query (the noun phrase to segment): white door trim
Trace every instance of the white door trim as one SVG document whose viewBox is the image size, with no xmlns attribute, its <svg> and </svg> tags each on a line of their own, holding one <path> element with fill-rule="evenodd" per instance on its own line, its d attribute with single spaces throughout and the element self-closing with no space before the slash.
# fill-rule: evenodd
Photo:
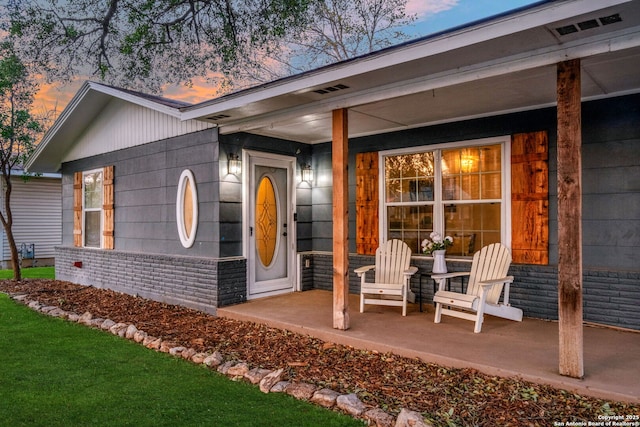
<svg viewBox="0 0 640 427">
<path fill-rule="evenodd" d="M 294 157 L 251 150 L 242 150 L 242 162 L 244 171 L 243 176 L 243 255 L 247 261 L 247 299 L 253 299 L 296 291 L 297 276 L 296 248 L 296 225 L 294 218 L 296 207 L 295 176 L 296 158 Z M 251 253 L 251 239 L 255 236 L 251 235 L 252 219 L 251 212 L 253 208 L 251 196 L 255 190 L 254 165 L 270 165 L 271 161 L 277 163 L 276 167 L 282 167 L 286 164 L 287 174 L 287 194 L 288 208 L 285 208 L 286 212 L 288 246 L 287 247 L 287 276 L 290 282 L 291 286 L 284 289 L 260 293 L 256 295 L 251 294 L 251 282 L 255 276 L 254 266 L 255 254 Z"/>
</svg>

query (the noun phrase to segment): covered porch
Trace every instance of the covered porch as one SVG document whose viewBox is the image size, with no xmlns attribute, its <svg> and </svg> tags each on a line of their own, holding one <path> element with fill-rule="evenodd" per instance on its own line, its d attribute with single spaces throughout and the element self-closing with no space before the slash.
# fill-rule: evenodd
<svg viewBox="0 0 640 427">
<path fill-rule="evenodd" d="M 366 306 L 364 314 L 357 311 L 359 295 L 350 294 L 351 322 L 349 331 L 334 329 L 332 323 L 332 295 L 331 291 L 311 290 L 255 300 L 242 304 L 217 309 L 219 316 L 255 322 L 312 336 L 329 342 L 382 352 L 388 352 L 437 364 L 447 367 L 472 368 L 487 374 L 505 377 L 517 376 L 525 380 L 548 385 L 585 395 L 619 401 L 640 402 L 640 367 L 637 356 L 640 352 L 640 333 L 592 326 L 584 326 L 584 352 L 585 378 L 580 380 L 558 374 L 558 360 L 559 332 L 557 322 L 526 318 L 521 323 L 487 316 L 481 334 L 474 334 L 472 323 L 447 316 L 441 324 L 433 324 L 434 309 L 430 302 L 423 303 L 423 313 L 416 304 L 410 304 L 407 316 L 402 318 L 398 307 Z"/>
</svg>

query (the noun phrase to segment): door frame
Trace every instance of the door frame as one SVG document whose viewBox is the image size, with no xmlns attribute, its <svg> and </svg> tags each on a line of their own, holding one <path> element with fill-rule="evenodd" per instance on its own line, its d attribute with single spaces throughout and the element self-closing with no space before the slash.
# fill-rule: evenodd
<svg viewBox="0 0 640 427">
<path fill-rule="evenodd" d="M 243 255 L 247 261 L 246 282 L 246 290 L 247 300 L 293 292 L 297 290 L 297 241 L 295 215 L 296 211 L 296 191 L 295 180 L 296 161 L 295 157 L 259 151 L 242 149 L 242 163 L 246 171 L 243 175 L 243 229 Z M 256 162 L 260 165 L 270 166 L 269 162 L 280 162 L 273 167 L 283 167 L 282 163 L 286 163 L 287 175 L 287 194 L 286 199 L 289 205 L 286 214 L 287 224 L 291 224 L 288 228 L 287 267 L 287 276 L 291 283 L 290 287 L 283 289 L 261 293 L 253 296 L 250 293 L 251 280 L 253 280 L 253 263 L 249 260 L 256 255 L 250 253 L 251 246 L 250 242 L 251 236 L 250 228 L 254 225 L 250 223 L 252 206 L 251 207 L 252 194 L 255 190 L 254 166 Z"/>
</svg>

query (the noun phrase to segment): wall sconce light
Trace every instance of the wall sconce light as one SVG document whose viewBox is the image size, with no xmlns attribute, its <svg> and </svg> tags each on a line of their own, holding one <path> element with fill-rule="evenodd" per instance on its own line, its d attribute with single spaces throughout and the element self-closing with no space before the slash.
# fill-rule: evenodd
<svg viewBox="0 0 640 427">
<path fill-rule="evenodd" d="M 306 164 L 302 166 L 301 175 L 301 180 L 310 183 L 313 181 L 313 172 L 312 168 L 310 164 Z"/>
<path fill-rule="evenodd" d="M 241 173 L 241 161 L 238 155 L 236 154 L 231 153 L 229 154 L 228 155 L 228 173 L 230 174 L 237 175 Z"/>
</svg>

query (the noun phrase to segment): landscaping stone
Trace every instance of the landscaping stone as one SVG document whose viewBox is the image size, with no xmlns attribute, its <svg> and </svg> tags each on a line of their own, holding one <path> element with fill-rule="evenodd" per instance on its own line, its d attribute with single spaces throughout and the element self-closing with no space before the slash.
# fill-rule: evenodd
<svg viewBox="0 0 640 427">
<path fill-rule="evenodd" d="M 131 340 L 133 339 L 135 334 L 138 330 L 135 325 L 129 324 L 126 330 L 124 337 Z"/>
<path fill-rule="evenodd" d="M 47 314 L 53 317 L 63 318 L 67 318 L 68 316 L 68 312 L 66 312 L 66 311 L 56 307 L 55 309 L 48 312 Z"/>
<path fill-rule="evenodd" d="M 89 326 L 97 328 L 100 328 L 105 319 L 99 318 L 94 318 L 89 321 Z"/>
<path fill-rule="evenodd" d="M 184 350 L 183 350 L 181 354 L 182 358 L 186 360 L 191 360 L 191 358 L 198 352 L 194 349 L 192 348 L 188 348 Z"/>
<path fill-rule="evenodd" d="M 80 317 L 81 316 L 75 313 L 69 313 L 69 315 L 67 317 L 68 320 L 72 322 L 77 322 Z"/>
<path fill-rule="evenodd" d="M 235 378 L 240 377 L 244 377 L 245 375 L 249 370 L 249 369 L 248 365 L 244 362 L 238 362 L 232 366 L 231 365 L 227 371 L 226 375 Z"/>
<path fill-rule="evenodd" d="M 310 400 L 314 393 L 317 389 L 317 387 L 311 384 L 305 383 L 293 382 L 285 389 L 286 393 L 298 399 L 305 400 Z"/>
<path fill-rule="evenodd" d="M 214 353 L 205 358 L 206 359 L 202 362 L 206 365 L 210 367 L 216 367 L 220 365 L 223 361 L 224 359 L 221 353 L 217 351 L 214 352 Z"/>
<path fill-rule="evenodd" d="M 287 388 L 291 385 L 291 382 L 287 381 L 278 381 L 270 390 L 270 392 L 274 393 L 281 392 L 285 392 Z"/>
<path fill-rule="evenodd" d="M 165 353 L 169 353 L 170 349 L 178 346 L 177 345 L 175 342 L 169 341 L 162 341 L 160 346 L 159 349 L 160 351 Z"/>
<path fill-rule="evenodd" d="M 93 315 L 89 312 L 84 312 L 79 318 L 77 322 L 83 324 L 90 326 L 90 322 L 93 317 Z"/>
<path fill-rule="evenodd" d="M 147 335 L 147 337 L 143 340 L 143 344 L 146 348 L 156 350 L 160 350 L 160 347 L 162 343 L 162 339 Z"/>
<path fill-rule="evenodd" d="M 375 408 L 367 411 L 363 414 L 363 418 L 367 421 L 369 425 L 373 425 L 377 427 L 394 427 L 395 421 L 394 417 L 386 412 L 379 408 Z"/>
<path fill-rule="evenodd" d="M 397 418 L 396 421 L 395 427 L 433 427 L 432 423 L 427 423 L 419 412 L 411 411 L 403 408 Z"/>
<path fill-rule="evenodd" d="M 195 354 L 191 357 L 191 361 L 196 364 L 202 364 L 208 355 L 205 353 L 200 352 Z"/>
<path fill-rule="evenodd" d="M 226 375 L 229 369 L 237 363 L 236 361 L 228 361 L 218 366 L 217 371 L 225 375 Z"/>
<path fill-rule="evenodd" d="M 336 406 L 350 415 L 355 417 L 359 417 L 366 409 L 365 405 L 359 399 L 356 394 L 352 393 L 351 394 L 343 395 L 337 397 L 336 402 Z"/>
<path fill-rule="evenodd" d="M 41 312 L 45 314 L 47 314 L 53 310 L 57 308 L 58 307 L 52 306 L 41 306 L 39 310 Z"/>
<path fill-rule="evenodd" d="M 327 388 L 323 388 L 323 389 L 316 391 L 311 398 L 311 402 L 315 403 L 321 406 L 328 408 L 335 406 L 337 398 L 341 394 L 333 390 Z"/>
<path fill-rule="evenodd" d="M 264 393 L 269 393 L 276 384 L 280 382 L 285 369 L 281 368 L 268 374 L 261 379 L 259 386 L 260 390 Z"/>
<path fill-rule="evenodd" d="M 142 343 L 147 335 L 147 333 L 143 331 L 139 330 L 135 332 L 133 338 L 134 342 L 138 343 Z"/>
<path fill-rule="evenodd" d="M 105 319 L 100 328 L 104 330 L 109 330 L 112 326 L 116 324 L 113 320 L 109 319 Z"/>
<path fill-rule="evenodd" d="M 117 323 L 110 327 L 109 330 L 110 332 L 115 335 L 119 335 L 121 330 L 126 330 L 126 329 L 128 325 L 124 323 Z"/>
<path fill-rule="evenodd" d="M 247 379 L 253 384 L 257 384 L 260 383 L 263 378 L 267 375 L 272 372 L 271 370 L 260 368 L 254 368 L 250 370 L 243 376 Z"/>
<path fill-rule="evenodd" d="M 169 354 L 175 356 L 180 356 L 183 351 L 187 349 L 183 346 L 176 346 L 178 347 L 173 347 L 169 349 Z"/>
<path fill-rule="evenodd" d="M 41 306 L 39 302 L 35 301 L 31 301 L 28 303 L 28 307 L 34 310 L 39 310 Z"/>
</svg>

